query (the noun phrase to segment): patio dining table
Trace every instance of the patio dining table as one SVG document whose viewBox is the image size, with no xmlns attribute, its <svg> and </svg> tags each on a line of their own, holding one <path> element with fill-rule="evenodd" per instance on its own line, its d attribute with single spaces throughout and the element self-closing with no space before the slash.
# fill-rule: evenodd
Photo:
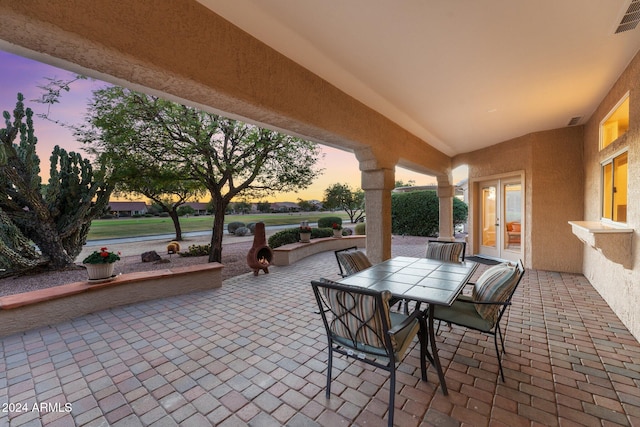
<svg viewBox="0 0 640 427">
<path fill-rule="evenodd" d="M 451 306 L 479 265 L 473 261 L 455 262 L 443 261 L 424 258 L 402 257 L 395 257 L 339 280 L 340 283 L 372 289 L 380 291 L 386 290 L 390 291 L 393 297 L 417 302 L 417 310 L 422 302 L 429 305 L 427 320 L 431 353 L 427 352 L 427 356 L 436 369 L 442 388 L 443 394 L 448 395 L 446 383 L 439 359 L 434 329 L 433 309 L 435 305 Z"/>
</svg>

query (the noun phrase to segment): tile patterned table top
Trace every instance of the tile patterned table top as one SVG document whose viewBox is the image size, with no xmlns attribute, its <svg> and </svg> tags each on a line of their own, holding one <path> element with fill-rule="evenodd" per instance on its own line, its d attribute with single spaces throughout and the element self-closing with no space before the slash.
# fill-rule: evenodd
<svg viewBox="0 0 640 427">
<path fill-rule="evenodd" d="M 396 257 L 340 280 L 340 283 L 380 290 L 389 290 L 393 296 L 432 304 L 451 305 L 478 266 L 475 262 L 467 261 L 459 263 L 435 260 L 424 258 Z"/>
</svg>

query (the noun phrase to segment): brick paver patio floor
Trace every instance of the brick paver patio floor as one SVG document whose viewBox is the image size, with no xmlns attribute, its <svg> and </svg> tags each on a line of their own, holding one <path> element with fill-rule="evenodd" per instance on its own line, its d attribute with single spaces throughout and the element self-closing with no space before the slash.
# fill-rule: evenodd
<svg viewBox="0 0 640 427">
<path fill-rule="evenodd" d="M 326 339 L 308 281 L 321 277 L 337 278 L 337 266 L 332 252 L 303 259 L 293 266 L 273 268 L 271 275 L 244 275 L 226 281 L 221 289 L 116 308 L 0 340 L 0 426 L 26 426 L 283 426 L 385 425 L 389 383 L 384 372 L 336 357 L 331 400 L 325 400 Z M 438 340 L 450 395 L 443 397 L 435 371 L 429 366 L 427 383 L 419 380 L 418 348 L 414 345 L 398 376 L 395 423 L 400 426 L 640 426 L 640 346 L 582 275 L 528 270 L 510 309 L 504 361 L 506 383 L 499 380 L 492 339 L 460 328 L 443 326 Z M 422 256 L 423 247 L 403 246 L 399 238 L 394 239 L 394 255 Z"/>
</svg>

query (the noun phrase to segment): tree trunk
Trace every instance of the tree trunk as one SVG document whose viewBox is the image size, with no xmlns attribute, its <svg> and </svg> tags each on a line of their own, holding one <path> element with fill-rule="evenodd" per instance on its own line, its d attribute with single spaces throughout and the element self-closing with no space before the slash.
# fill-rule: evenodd
<svg viewBox="0 0 640 427">
<path fill-rule="evenodd" d="M 175 231 L 175 241 L 182 241 L 182 236 L 181 227 L 178 215 L 176 210 L 170 210 L 169 213 L 170 218 L 172 219 Z"/>
<path fill-rule="evenodd" d="M 209 256 L 209 262 L 222 262 L 222 243 L 224 231 L 224 226 L 225 212 L 227 205 L 222 203 L 215 203 L 214 206 L 215 209 L 214 214 L 214 220 L 211 241 L 211 250 Z"/>
</svg>

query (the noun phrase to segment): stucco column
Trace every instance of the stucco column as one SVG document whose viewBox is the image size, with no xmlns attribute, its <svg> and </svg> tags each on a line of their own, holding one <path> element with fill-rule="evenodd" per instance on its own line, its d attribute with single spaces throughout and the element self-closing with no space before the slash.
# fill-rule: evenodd
<svg viewBox="0 0 640 427">
<path fill-rule="evenodd" d="M 394 187 L 395 181 L 395 169 L 378 169 L 372 170 L 362 171 L 361 176 L 362 181 L 361 186 L 365 193 L 366 225 L 366 245 L 367 255 L 373 263 L 378 263 L 391 258 L 391 191 Z"/>
<path fill-rule="evenodd" d="M 441 181 L 438 177 L 438 185 L 437 194 L 439 201 L 439 235 L 438 240 L 447 241 L 455 241 L 453 223 L 453 198 L 455 194 L 455 186 L 449 184 L 449 179 Z"/>
</svg>

